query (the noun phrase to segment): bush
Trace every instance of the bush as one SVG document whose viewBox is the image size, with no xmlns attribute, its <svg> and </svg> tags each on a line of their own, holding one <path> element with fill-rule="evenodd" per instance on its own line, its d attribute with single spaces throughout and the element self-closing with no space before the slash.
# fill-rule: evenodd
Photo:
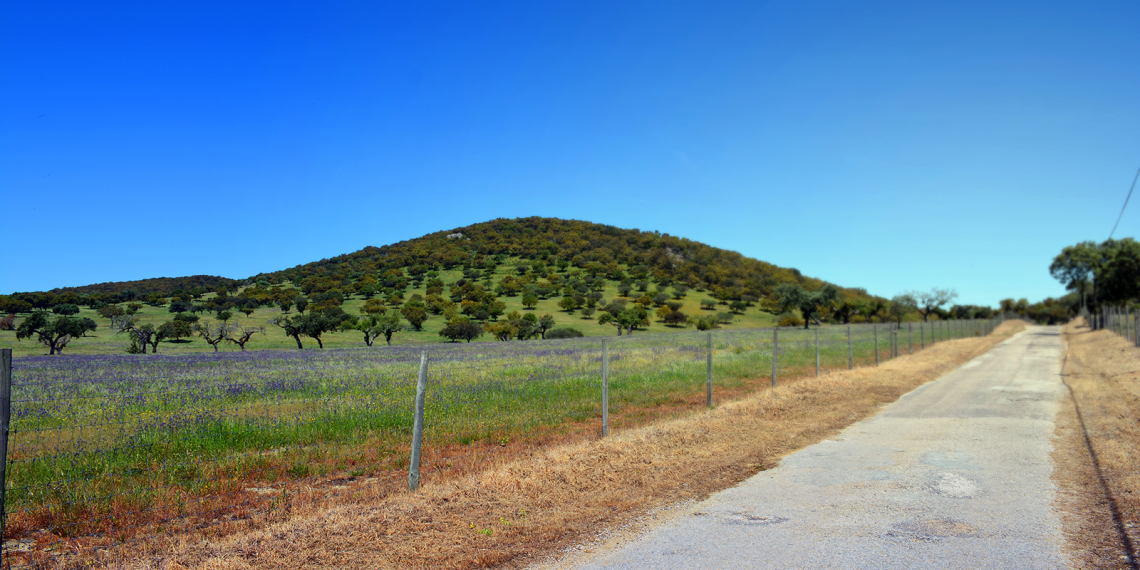
<svg viewBox="0 0 1140 570">
<path fill-rule="evenodd" d="M 568 327 L 553 328 L 545 333 L 545 339 L 561 339 L 583 337 L 584 335 L 582 332 L 576 329 Z"/>
<path fill-rule="evenodd" d="M 708 315 L 706 316 L 696 316 L 690 317 L 690 322 L 700 331 L 707 331 L 718 327 L 717 319 L 715 315 Z"/>
<path fill-rule="evenodd" d="M 733 320 L 734 315 L 730 312 L 718 312 L 716 316 L 719 323 L 724 324 L 730 324 Z"/>
<path fill-rule="evenodd" d="M 11 330 L 15 330 L 15 315 L 10 314 L 0 319 L 0 330 L 10 331 Z"/>
<path fill-rule="evenodd" d="M 788 313 L 781 316 L 778 322 L 778 326 L 785 327 L 783 326 L 799 327 L 804 325 L 804 320 L 796 315 Z"/>
</svg>

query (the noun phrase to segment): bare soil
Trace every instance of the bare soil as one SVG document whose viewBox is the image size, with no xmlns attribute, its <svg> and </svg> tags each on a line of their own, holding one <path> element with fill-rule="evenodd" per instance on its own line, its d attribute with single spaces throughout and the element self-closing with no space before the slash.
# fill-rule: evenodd
<svg viewBox="0 0 1140 570">
<path fill-rule="evenodd" d="M 107 549 L 94 559 L 42 559 L 45 565 L 87 565 L 100 567 L 181 569 L 186 568 L 516 568 L 555 559 L 574 546 L 689 501 L 698 500 L 773 466 L 785 455 L 829 437 L 918 386 L 942 376 L 1024 328 L 1021 322 L 1008 322 L 988 337 L 947 341 L 878 366 L 829 373 L 759 390 L 711 410 L 642 427 L 615 431 L 609 438 L 550 446 L 504 461 L 487 461 L 481 469 L 461 477 L 426 482 L 417 494 L 383 492 L 365 484 L 354 484 L 338 495 L 295 493 L 257 528 L 230 533 L 183 533 L 130 543 L 129 548 Z"/>
</svg>

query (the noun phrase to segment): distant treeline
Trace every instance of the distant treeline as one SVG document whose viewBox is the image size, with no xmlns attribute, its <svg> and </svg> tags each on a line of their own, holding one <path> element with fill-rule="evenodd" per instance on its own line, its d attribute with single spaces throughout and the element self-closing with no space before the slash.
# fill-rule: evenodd
<svg viewBox="0 0 1140 570">
<path fill-rule="evenodd" d="M 95 307 L 110 304 L 163 299 L 161 304 L 165 303 L 165 299 L 184 292 L 198 296 L 224 288 L 234 291 L 243 281 L 216 276 L 197 275 L 177 278 L 155 278 L 132 281 L 102 283 L 77 287 L 59 288 L 44 292 L 21 292 L 8 295 L 0 295 L 0 313 L 8 314 L 29 312 L 34 309 L 45 309 L 64 304 L 85 305 Z"/>
</svg>

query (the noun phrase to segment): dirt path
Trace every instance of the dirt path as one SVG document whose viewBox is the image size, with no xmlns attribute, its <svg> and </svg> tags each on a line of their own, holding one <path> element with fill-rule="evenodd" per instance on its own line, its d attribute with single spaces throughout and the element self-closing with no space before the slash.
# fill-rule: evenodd
<svg viewBox="0 0 1140 570">
<path fill-rule="evenodd" d="M 586 568 L 1063 568 L 1068 565 L 1060 519 L 1054 508 L 1053 464 L 1051 459 L 1054 419 L 1064 388 L 1060 376 L 1063 348 L 1058 327 L 1033 327 L 942 378 L 911 392 L 872 418 L 849 427 L 834 437 L 785 457 L 778 468 L 763 473 L 694 505 L 690 516 L 680 517 L 633 543 L 582 566 Z"/>
</svg>

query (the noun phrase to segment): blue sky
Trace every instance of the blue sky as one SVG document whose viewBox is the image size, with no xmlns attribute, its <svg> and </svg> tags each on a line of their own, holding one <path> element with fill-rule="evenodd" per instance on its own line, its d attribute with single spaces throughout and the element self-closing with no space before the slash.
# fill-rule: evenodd
<svg viewBox="0 0 1140 570">
<path fill-rule="evenodd" d="M 1005 297 L 1043 298 L 1064 293 L 1046 268 L 1064 245 L 1107 237 L 1140 162 L 1140 5 L 1135 2 L 1010 3 L 856 2 L 626 3 L 576 2 L 347 3 L 4 3 L 0 20 L 0 176 L 6 235 L 0 293 L 152 277 L 208 274 L 243 277 L 499 217 L 546 216 L 580 219 L 683 236 L 884 296 L 937 286 L 957 288 L 960 302 L 991 305 Z M 1139 202 L 1124 216 L 1116 237 L 1140 234 Z"/>
</svg>

